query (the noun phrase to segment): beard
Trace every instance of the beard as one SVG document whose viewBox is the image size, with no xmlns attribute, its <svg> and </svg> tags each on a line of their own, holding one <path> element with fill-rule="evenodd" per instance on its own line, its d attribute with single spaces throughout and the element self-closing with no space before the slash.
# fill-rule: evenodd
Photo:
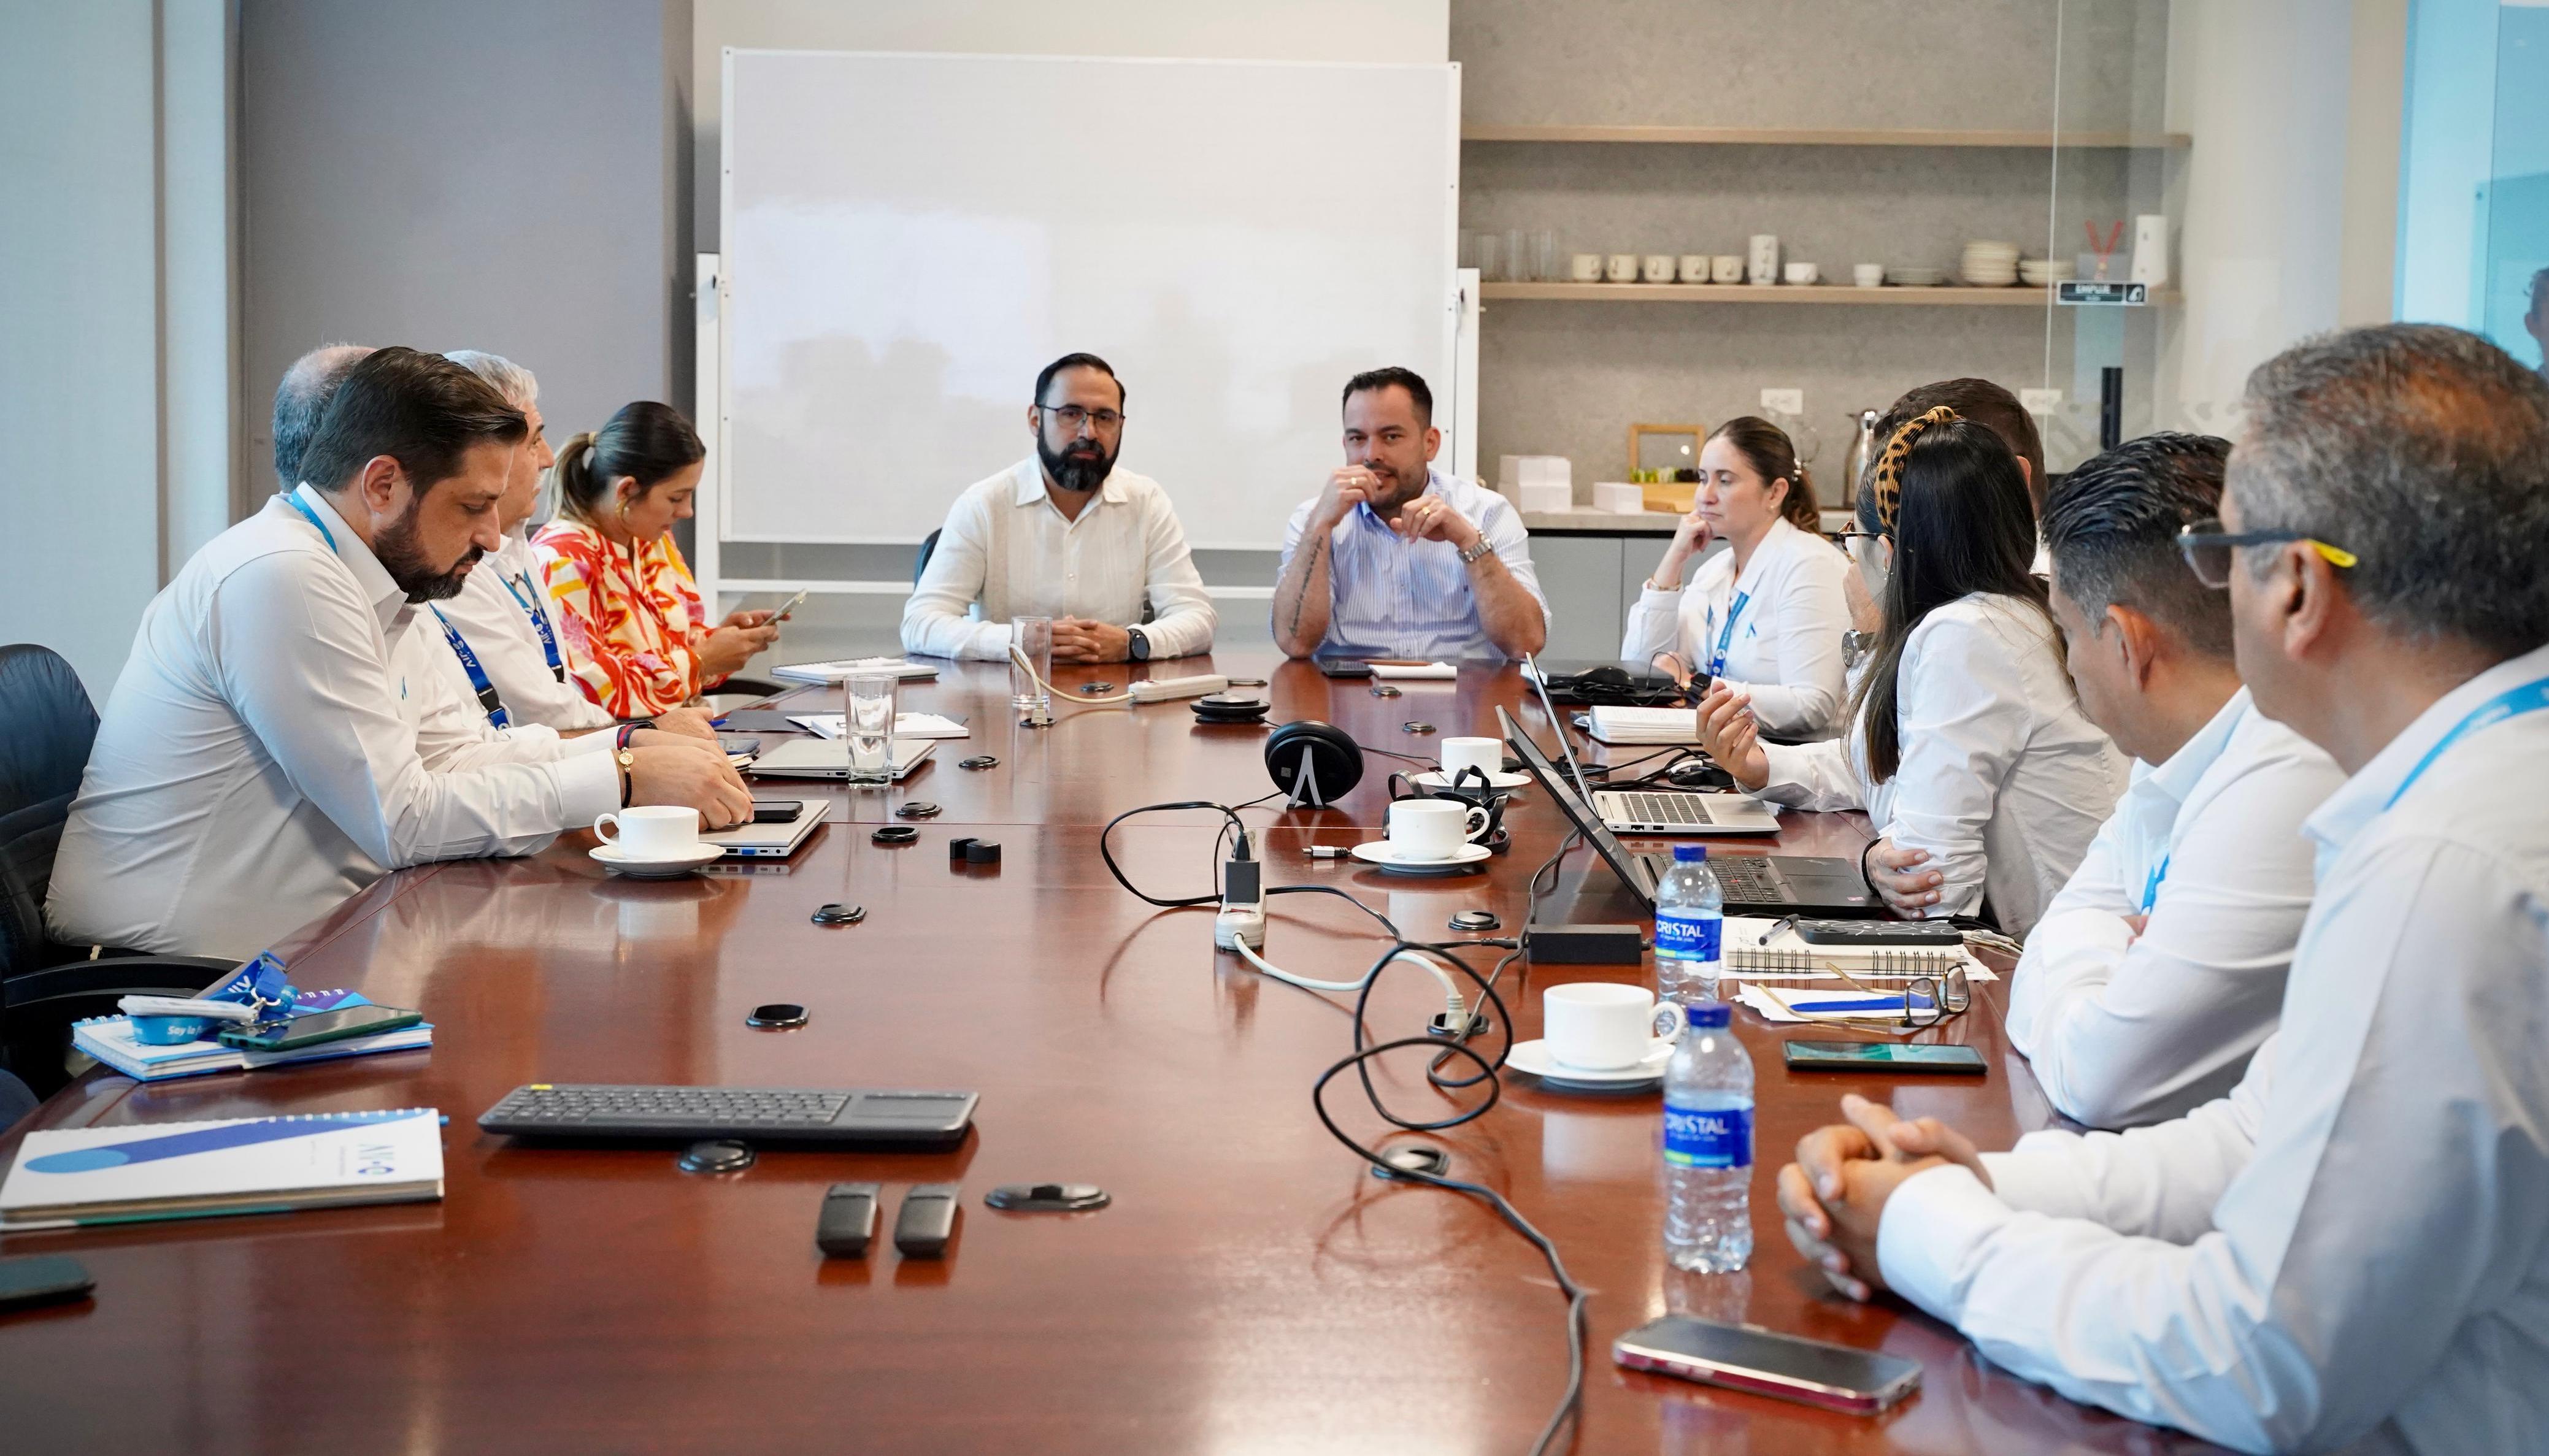
<svg viewBox="0 0 2549 1456">
<path fill-rule="evenodd" d="M 1383 519 L 1394 521 L 1402 508 L 1423 493 L 1428 483 L 1428 478 L 1421 470 L 1412 480 L 1399 473 L 1383 461 L 1373 458 L 1361 462 L 1362 467 L 1375 478 L 1379 493 L 1369 502 L 1370 508 Z"/>
<path fill-rule="evenodd" d="M 419 505 L 414 503 L 399 519 L 380 533 L 373 546 L 376 557 L 412 605 L 451 598 L 461 591 L 471 568 L 484 556 L 484 549 L 473 544 L 451 568 L 436 571 L 416 531 Z"/>
<path fill-rule="evenodd" d="M 1049 448 L 1040 436 L 1037 441 L 1037 454 L 1047 476 L 1064 490 L 1084 494 L 1098 490 L 1112 471 L 1115 455 L 1093 440 L 1074 439 L 1060 453 Z"/>
</svg>

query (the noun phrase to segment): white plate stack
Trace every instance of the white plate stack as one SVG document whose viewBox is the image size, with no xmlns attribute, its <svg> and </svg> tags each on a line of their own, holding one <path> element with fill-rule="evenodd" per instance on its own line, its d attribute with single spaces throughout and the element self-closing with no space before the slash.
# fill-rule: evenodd
<svg viewBox="0 0 2549 1456">
<path fill-rule="evenodd" d="M 2018 282 L 2019 247 L 2013 243 L 1990 240 L 1973 240 L 1966 244 L 1961 258 L 1960 274 L 1965 284 L 1982 287 L 2007 287 Z"/>
<path fill-rule="evenodd" d="M 2018 268 L 2021 281 L 2030 287 L 2039 288 L 2062 282 L 2072 281 L 2076 275 L 2076 263 L 2067 259 L 2056 260 L 2028 258 L 2020 260 Z"/>
<path fill-rule="evenodd" d="M 1885 277 L 1888 284 L 1900 287 L 1934 287 L 1942 285 L 1945 281 L 1944 269 L 1927 266 L 1900 266 L 1887 269 Z"/>
</svg>

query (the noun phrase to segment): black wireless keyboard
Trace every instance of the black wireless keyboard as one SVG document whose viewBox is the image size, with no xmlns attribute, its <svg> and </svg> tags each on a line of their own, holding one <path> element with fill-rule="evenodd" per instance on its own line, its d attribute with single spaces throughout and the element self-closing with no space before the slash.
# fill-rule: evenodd
<svg viewBox="0 0 2549 1456">
<path fill-rule="evenodd" d="M 835 1145 L 952 1146 L 964 1139 L 980 1097 L 977 1093 L 871 1089 L 739 1088 L 674 1085 L 529 1084 L 514 1090 L 477 1120 L 483 1131 L 519 1137 L 638 1140 L 735 1138 L 749 1142 Z"/>
</svg>

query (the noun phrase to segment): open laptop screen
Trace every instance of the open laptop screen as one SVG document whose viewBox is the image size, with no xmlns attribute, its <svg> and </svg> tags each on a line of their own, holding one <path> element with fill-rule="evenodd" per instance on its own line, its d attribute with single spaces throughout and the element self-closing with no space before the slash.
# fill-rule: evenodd
<svg viewBox="0 0 2549 1456">
<path fill-rule="evenodd" d="M 1496 716 L 1506 742 L 1533 776 L 1614 871 L 1621 882 L 1652 910 L 1653 887 L 1643 862 L 1628 852 L 1602 822 L 1597 809 L 1583 802 L 1554 764 L 1505 708 L 1498 706 Z"/>
</svg>

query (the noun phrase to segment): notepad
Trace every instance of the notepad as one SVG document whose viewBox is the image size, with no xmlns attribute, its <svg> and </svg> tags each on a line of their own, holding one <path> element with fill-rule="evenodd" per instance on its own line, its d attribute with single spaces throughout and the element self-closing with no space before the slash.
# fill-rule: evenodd
<svg viewBox="0 0 2549 1456">
<path fill-rule="evenodd" d="M 0 1232 L 337 1206 L 439 1200 L 444 1192 L 439 1114 L 430 1108 L 31 1132 L 26 1137 L 0 1193 Z"/>
<path fill-rule="evenodd" d="M 1605 745 L 1686 745 L 1699 743 L 1696 709 L 1685 707 L 1665 707 L 1602 705 L 1591 708 L 1589 736 Z"/>
<path fill-rule="evenodd" d="M 935 667 L 923 664 L 913 664 L 902 658 L 876 657 L 780 666 L 768 670 L 771 678 L 790 682 L 821 684 L 839 683 L 853 674 L 882 673 L 905 680 L 933 679 L 938 675 Z"/>
<path fill-rule="evenodd" d="M 1444 663 L 1405 663 L 1374 661 L 1369 665 L 1375 680 L 1403 682 L 1418 681 L 1457 681 L 1459 671 L 1456 665 Z"/>
<path fill-rule="evenodd" d="M 962 739 L 971 736 L 965 721 L 933 713 L 912 712 L 896 714 L 894 734 L 899 738 L 942 739 Z M 845 733 L 845 713 L 835 713 L 791 714 L 789 722 L 825 740 L 838 740 Z"/>
</svg>

